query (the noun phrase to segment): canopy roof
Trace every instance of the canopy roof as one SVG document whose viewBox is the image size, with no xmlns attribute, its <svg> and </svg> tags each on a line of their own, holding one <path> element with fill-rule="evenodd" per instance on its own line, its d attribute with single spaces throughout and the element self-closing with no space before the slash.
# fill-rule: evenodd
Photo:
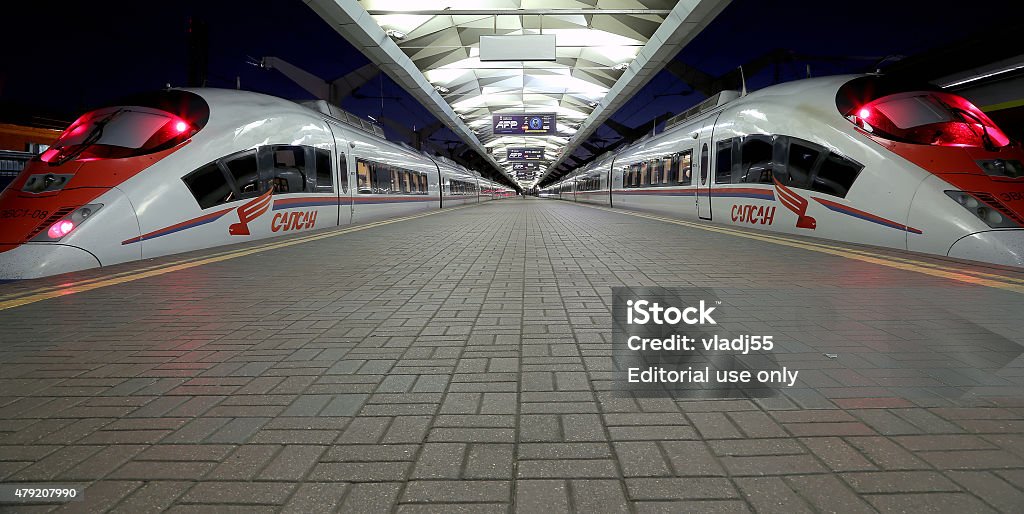
<svg viewBox="0 0 1024 514">
<path fill-rule="evenodd" d="M 434 113 L 460 137 L 515 181 L 511 163 L 507 159 L 507 147 L 543 147 L 546 155 L 539 174 L 533 180 L 517 180 L 522 187 L 530 187 L 572 150 L 661 68 L 727 4 L 729 0 L 479 0 L 469 1 L 417 0 L 308 0 L 312 8 Z M 540 35 L 555 35 L 555 60 L 496 61 L 480 59 L 480 36 Z M 494 114 L 556 113 L 557 134 L 540 136 L 494 135 L 492 124 Z"/>
</svg>

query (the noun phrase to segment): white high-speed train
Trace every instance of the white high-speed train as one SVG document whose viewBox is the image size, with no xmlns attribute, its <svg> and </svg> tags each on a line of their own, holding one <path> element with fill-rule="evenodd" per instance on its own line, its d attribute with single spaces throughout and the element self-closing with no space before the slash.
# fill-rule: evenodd
<svg viewBox="0 0 1024 514">
<path fill-rule="evenodd" d="M 0 196 L 0 279 L 33 278 L 222 245 L 486 201 L 513 195 L 514 191 L 447 160 L 425 156 L 409 147 L 387 141 L 380 129 L 324 102 L 297 103 L 257 93 L 212 89 L 170 89 L 126 100 L 119 105 L 88 112 L 72 124 L 52 147 L 31 162 Z"/>
<path fill-rule="evenodd" d="M 667 122 L 665 132 L 598 159 L 539 192 L 543 196 L 800 235 L 867 244 L 1014 266 L 1024 266 L 1024 150 L 1005 135 L 982 111 L 962 97 L 931 88 L 902 84 L 878 75 L 815 78 L 777 85 L 744 96 L 732 91 L 723 92 Z"/>
</svg>

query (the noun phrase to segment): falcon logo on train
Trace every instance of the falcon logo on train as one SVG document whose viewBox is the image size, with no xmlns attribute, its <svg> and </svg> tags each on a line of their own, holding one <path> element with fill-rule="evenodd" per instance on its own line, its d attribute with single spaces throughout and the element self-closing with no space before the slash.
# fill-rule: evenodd
<svg viewBox="0 0 1024 514">
<path fill-rule="evenodd" d="M 272 188 L 252 201 L 245 204 L 237 209 L 239 222 L 229 226 L 229 233 L 232 235 L 251 235 L 248 226 L 248 224 L 256 219 L 267 211 L 270 205 L 271 200 Z"/>
<path fill-rule="evenodd" d="M 816 229 L 816 222 L 815 218 L 805 215 L 810 202 L 804 198 L 783 185 L 778 181 L 777 177 L 773 177 L 773 180 L 778 199 L 790 211 L 797 215 L 796 228 L 812 229 Z"/>
</svg>

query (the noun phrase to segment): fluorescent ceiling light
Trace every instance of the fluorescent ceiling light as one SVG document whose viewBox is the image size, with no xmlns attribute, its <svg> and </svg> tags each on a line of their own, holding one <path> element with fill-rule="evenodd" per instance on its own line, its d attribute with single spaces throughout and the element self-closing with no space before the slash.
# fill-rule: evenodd
<svg viewBox="0 0 1024 514">
<path fill-rule="evenodd" d="M 949 88 L 988 78 L 1017 70 L 1024 69 L 1024 64 L 1020 64 L 1013 66 L 982 74 L 940 86 L 943 88 Z"/>
</svg>

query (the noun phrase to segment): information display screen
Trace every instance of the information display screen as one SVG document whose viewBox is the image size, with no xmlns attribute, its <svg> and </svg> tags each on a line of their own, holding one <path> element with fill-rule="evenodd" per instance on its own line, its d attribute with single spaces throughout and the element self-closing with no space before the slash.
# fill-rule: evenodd
<svg viewBox="0 0 1024 514">
<path fill-rule="evenodd" d="M 531 113 L 527 114 L 498 114 L 492 116 L 493 134 L 498 135 L 555 135 L 557 131 L 556 122 L 556 117 L 554 113 Z"/>
<path fill-rule="evenodd" d="M 510 147 L 507 151 L 507 159 L 511 161 L 527 161 L 544 160 L 544 148 L 540 147 Z"/>
</svg>

